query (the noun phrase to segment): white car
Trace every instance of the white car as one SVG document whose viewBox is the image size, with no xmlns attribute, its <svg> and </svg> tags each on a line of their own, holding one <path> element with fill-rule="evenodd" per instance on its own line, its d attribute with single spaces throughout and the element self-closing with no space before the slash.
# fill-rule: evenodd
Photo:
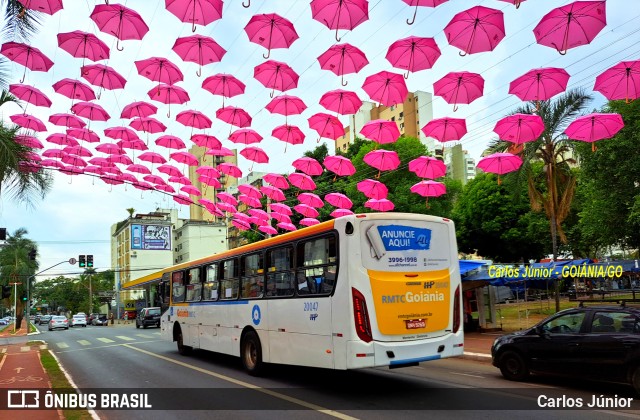
<svg viewBox="0 0 640 420">
<path fill-rule="evenodd" d="M 72 318 L 69 324 L 70 327 L 80 326 L 85 327 L 87 326 L 86 317 L 86 315 L 82 314 L 77 314 L 72 317 Z"/>
</svg>

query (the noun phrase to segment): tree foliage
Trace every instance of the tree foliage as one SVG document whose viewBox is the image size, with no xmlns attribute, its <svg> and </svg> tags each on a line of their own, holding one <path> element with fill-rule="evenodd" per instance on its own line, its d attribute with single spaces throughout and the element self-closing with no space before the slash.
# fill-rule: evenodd
<svg viewBox="0 0 640 420">
<path fill-rule="evenodd" d="M 7 236 L 6 244 L 0 248 L 0 277 L 2 285 L 8 285 L 12 283 L 21 283 L 11 288 L 12 292 L 11 297 L 3 302 L 5 307 L 12 307 L 15 300 L 16 304 L 16 319 L 17 327 L 20 328 L 24 312 L 24 303 L 20 297 L 27 291 L 27 282 L 33 283 L 33 275 L 38 269 L 38 263 L 29 258 L 29 253 L 33 250 L 37 250 L 37 246 L 35 242 L 27 238 L 28 231 L 23 228 L 19 228 L 14 233 Z"/>
</svg>

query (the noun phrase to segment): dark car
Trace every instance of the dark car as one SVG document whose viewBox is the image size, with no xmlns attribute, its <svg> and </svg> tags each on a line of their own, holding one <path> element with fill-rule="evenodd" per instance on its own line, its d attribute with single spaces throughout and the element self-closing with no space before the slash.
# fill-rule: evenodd
<svg viewBox="0 0 640 420">
<path fill-rule="evenodd" d="M 44 315 L 42 316 L 41 316 L 38 322 L 38 325 L 48 325 L 52 317 L 51 315 Z"/>
<path fill-rule="evenodd" d="M 160 327 L 161 307 L 147 307 L 140 310 L 136 318 L 136 328 L 140 328 L 140 326 L 147 329 L 147 326 L 155 326 Z"/>
<path fill-rule="evenodd" d="M 108 324 L 108 319 L 107 314 L 95 314 L 96 316 L 92 318 L 91 325 L 96 326 L 107 326 Z"/>
<path fill-rule="evenodd" d="M 506 379 L 517 381 L 525 380 L 532 373 L 573 376 L 602 381 L 629 384 L 640 394 L 640 308 L 620 306 L 591 306 L 564 310 L 544 320 L 532 328 L 497 338 L 492 347 L 492 361 Z"/>
</svg>

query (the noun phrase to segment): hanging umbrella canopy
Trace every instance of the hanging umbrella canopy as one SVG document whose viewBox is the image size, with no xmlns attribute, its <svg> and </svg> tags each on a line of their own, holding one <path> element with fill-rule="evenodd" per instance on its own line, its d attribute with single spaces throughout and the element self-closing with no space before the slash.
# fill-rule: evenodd
<svg viewBox="0 0 640 420">
<path fill-rule="evenodd" d="M 100 64 L 94 64 L 81 67 L 82 77 L 84 78 L 93 85 L 109 90 L 120 89 L 124 89 L 127 80 L 111 67 Z M 97 98 L 100 99 L 100 93 Z"/>
<path fill-rule="evenodd" d="M 369 198 L 373 198 L 378 199 L 386 198 L 388 194 L 388 190 L 386 186 L 382 183 L 378 181 L 370 179 L 366 179 L 357 183 L 357 189 L 364 194 Z"/>
<path fill-rule="evenodd" d="M 327 202 L 333 206 L 343 209 L 348 209 L 352 208 L 353 204 L 351 200 L 345 195 L 341 193 L 329 193 L 324 197 Z"/>
<path fill-rule="evenodd" d="M 0 48 L 0 53 L 12 61 L 22 65 L 26 68 L 20 83 L 23 83 L 26 76 L 26 70 L 27 68 L 33 71 L 44 72 L 48 72 L 54 63 L 43 53 L 38 49 L 22 43 L 14 42 L 5 42 Z"/>
<path fill-rule="evenodd" d="M 428 197 L 437 197 L 446 194 L 446 186 L 442 183 L 430 180 L 427 181 L 421 181 L 418 183 L 413 185 L 410 189 L 411 192 L 415 193 L 427 198 L 427 208 L 428 206 Z"/>
<path fill-rule="evenodd" d="M 199 165 L 197 157 L 190 153 L 185 151 L 179 151 L 170 154 L 170 158 L 176 161 L 176 162 L 183 163 L 189 166 L 197 166 Z"/>
<path fill-rule="evenodd" d="M 254 197 L 244 194 L 240 194 L 238 198 L 242 202 L 248 206 L 252 207 L 257 208 L 261 207 L 261 204 L 258 198 Z"/>
<path fill-rule="evenodd" d="M 157 87 L 155 87 L 148 91 L 148 95 L 150 99 L 158 101 L 167 104 L 184 104 L 190 100 L 188 93 L 183 88 L 173 85 L 161 84 Z M 167 116 L 170 117 L 170 107 Z"/>
<path fill-rule="evenodd" d="M 180 21 L 192 24 L 192 32 L 195 32 L 196 28 L 195 25 L 200 25 L 205 26 L 217 20 L 222 18 L 223 4 L 223 0 L 165 0 L 165 6 L 167 10 L 177 17 Z"/>
<path fill-rule="evenodd" d="M 89 102 L 78 102 L 72 106 L 71 111 L 76 115 L 81 117 L 86 118 L 92 121 L 108 121 L 110 117 L 106 110 L 99 105 L 95 103 Z"/>
<path fill-rule="evenodd" d="M 242 176 L 242 171 L 235 165 L 231 163 L 225 162 L 218 165 L 217 168 L 220 172 L 232 177 L 237 178 L 241 178 Z"/>
<path fill-rule="evenodd" d="M 446 2 L 449 0 L 401 0 L 410 6 L 415 6 L 414 14 L 412 20 L 407 19 L 406 22 L 408 25 L 412 25 L 415 21 L 417 13 L 418 6 L 425 7 L 431 7 L 435 8 L 441 4 Z"/>
<path fill-rule="evenodd" d="M 277 90 L 283 92 L 297 87 L 299 76 L 294 70 L 285 63 L 272 60 L 269 60 L 259 65 L 254 68 L 254 78 L 266 87 L 272 89 L 270 96 L 273 97 L 274 91 Z"/>
<path fill-rule="evenodd" d="M 415 72 L 432 68 L 434 64 L 441 55 L 441 51 L 433 38 L 420 37 L 410 36 L 411 37 L 401 39 L 391 44 L 387 51 L 385 58 L 390 62 L 393 67 L 400 69 L 407 70 L 407 72 L 404 76 L 406 80 L 411 72 Z"/>
<path fill-rule="evenodd" d="M 269 206 L 273 212 L 277 212 L 276 213 L 272 213 L 272 217 L 276 219 L 276 214 L 284 215 L 287 216 L 291 216 L 293 213 L 291 209 L 288 205 L 280 203 L 270 203 Z M 278 221 L 283 221 L 279 218 L 277 218 Z"/>
<path fill-rule="evenodd" d="M 562 55 L 566 54 L 568 49 L 583 45 L 589 44 L 606 25 L 606 0 L 598 1 L 578 1 L 553 9 L 543 17 L 533 31 L 538 44 L 554 48 Z"/>
<path fill-rule="evenodd" d="M 10 120 L 20 127 L 38 132 L 44 132 L 48 130 L 42 121 L 36 117 L 29 115 L 21 114 L 18 114 L 10 116 Z"/>
<path fill-rule="evenodd" d="M 121 113 L 121 118 L 126 118 L 128 119 L 136 117 L 145 118 L 143 117 L 148 117 L 157 113 L 158 108 L 154 105 L 147 102 L 141 101 L 136 101 L 125 106 Z"/>
<path fill-rule="evenodd" d="M 47 107 L 51 107 L 52 103 L 50 99 L 41 91 L 33 86 L 21 84 L 10 84 L 9 87 L 9 92 L 19 99 L 27 102 L 36 106 Z"/>
<path fill-rule="evenodd" d="M 352 215 L 354 214 L 351 210 L 340 208 L 337 209 L 330 213 L 330 216 L 336 218 Z"/>
<path fill-rule="evenodd" d="M 362 105 L 362 102 L 355 92 L 338 89 L 327 92 L 323 94 L 319 102 L 324 108 L 342 115 L 347 115 L 356 114 Z"/>
<path fill-rule="evenodd" d="M 291 184 L 303 190 L 307 190 L 311 191 L 316 189 L 316 185 L 314 181 L 308 175 L 296 172 L 294 172 L 288 176 L 288 179 Z"/>
<path fill-rule="evenodd" d="M 274 98 L 266 105 L 266 109 L 270 112 L 279 114 L 287 116 L 301 114 L 307 107 L 303 101 L 298 97 L 285 94 Z"/>
<path fill-rule="evenodd" d="M 20 3 L 24 8 L 52 15 L 59 11 L 63 9 L 62 0 L 22 0 Z"/>
<path fill-rule="evenodd" d="M 238 186 L 238 189 L 241 193 L 254 198 L 258 198 L 258 199 L 262 197 L 262 194 L 259 189 L 249 184 L 242 184 Z"/>
<path fill-rule="evenodd" d="M 178 168 L 170 164 L 163 164 L 157 168 L 158 171 L 162 173 L 166 174 L 170 176 L 180 176 L 182 173 Z"/>
<path fill-rule="evenodd" d="M 628 103 L 632 100 L 637 99 L 640 95 L 640 59 L 633 61 L 623 61 L 605 71 L 601 74 L 597 76 L 595 81 L 594 90 L 600 92 L 609 100 L 624 100 Z"/>
<path fill-rule="evenodd" d="M 221 120 L 234 126 L 241 128 L 248 127 L 251 125 L 252 119 L 250 115 L 244 110 L 240 108 L 232 106 L 226 106 L 228 107 L 221 108 L 216 111 L 216 118 Z"/>
<path fill-rule="evenodd" d="M 308 175 L 312 176 L 321 175 L 324 170 L 318 161 L 313 158 L 309 157 L 302 157 L 297 159 L 292 162 L 292 166 L 296 169 Z"/>
<path fill-rule="evenodd" d="M 386 71 L 382 71 L 375 74 L 368 76 L 365 80 L 362 87 L 372 100 L 380 103 L 385 106 L 390 107 L 404 102 L 408 95 L 408 90 L 406 84 L 402 75 Z"/>
<path fill-rule="evenodd" d="M 365 54 L 358 48 L 350 44 L 337 44 L 332 46 L 326 51 L 318 57 L 321 69 L 328 70 L 339 76 L 343 76 L 346 74 L 357 73 L 365 66 L 369 63 Z M 345 87 L 347 83 L 341 78 L 341 84 Z"/>
<path fill-rule="evenodd" d="M 223 202 L 226 203 L 230 204 L 234 206 L 237 206 L 238 202 L 238 200 L 232 195 L 228 193 L 224 192 L 220 192 L 216 194 L 216 197 Z"/>
<path fill-rule="evenodd" d="M 120 4 L 99 4 L 94 7 L 90 17 L 97 25 L 102 32 L 115 36 L 118 40 L 116 47 L 120 51 L 124 50 L 119 45 L 120 40 L 141 40 L 149 30 L 148 26 L 137 12 Z"/>
<path fill-rule="evenodd" d="M 146 143 L 139 139 L 133 139 L 131 140 L 122 140 L 116 143 L 123 149 L 127 149 L 143 151 L 148 150 Z"/>
<path fill-rule="evenodd" d="M 201 67 L 208 64 L 220 62 L 227 51 L 219 45 L 213 38 L 200 35 L 193 35 L 191 36 L 178 38 L 171 49 L 183 60 L 187 62 L 192 62 L 198 64 L 199 68 L 196 74 L 199 78 L 201 75 Z"/>
<path fill-rule="evenodd" d="M 500 139 L 511 142 L 515 144 L 520 144 L 536 140 L 541 136 L 544 131 L 544 123 L 541 117 L 537 115 L 521 114 L 514 114 L 503 118 L 496 123 L 493 131 L 498 135 Z"/>
<path fill-rule="evenodd" d="M 210 149 L 214 149 L 222 147 L 222 143 L 215 136 L 203 134 L 195 134 L 191 136 L 191 141 L 198 146 L 203 147 Z"/>
<path fill-rule="evenodd" d="M 159 137 L 155 140 L 155 144 L 159 146 L 165 147 L 171 149 L 175 149 L 177 150 L 186 148 L 185 144 L 179 137 L 171 135 L 164 135 Z"/>
<path fill-rule="evenodd" d="M 143 174 L 151 174 L 151 173 L 150 169 L 143 165 L 139 164 L 132 164 L 126 167 L 126 169 L 130 172 L 138 173 Z"/>
<path fill-rule="evenodd" d="M 394 203 L 389 200 L 385 198 L 383 199 L 369 199 L 364 203 L 364 207 L 369 208 L 375 211 L 383 212 L 392 211 L 395 207 Z"/>
<path fill-rule="evenodd" d="M 258 147 L 247 147 L 240 151 L 240 154 L 247 159 L 253 162 L 258 163 L 269 163 L 269 158 L 265 151 Z"/>
<path fill-rule="evenodd" d="M 456 104 L 453 111 L 457 111 L 457 104 L 468 104 L 472 102 L 483 95 L 484 83 L 484 79 L 479 74 L 470 72 L 462 71 L 464 72 L 450 72 L 434 83 L 434 95 L 443 97 L 448 104 Z"/>
<path fill-rule="evenodd" d="M 163 123 L 156 119 L 152 117 L 143 117 L 134 119 L 128 124 L 135 130 L 153 134 L 156 133 L 164 132 L 168 129 Z"/>
<path fill-rule="evenodd" d="M 96 146 L 96 151 L 111 155 L 124 155 L 124 151 L 119 145 L 111 143 L 103 143 Z"/>
<path fill-rule="evenodd" d="M 66 130 L 67 134 L 78 139 L 91 143 L 96 143 L 100 142 L 100 137 L 93 131 L 89 129 L 85 128 L 70 128 Z"/>
<path fill-rule="evenodd" d="M 254 130 L 247 128 L 243 128 L 236 130 L 230 134 L 229 139 L 232 142 L 238 144 L 243 144 L 247 145 L 252 144 L 259 143 L 264 139 L 261 135 Z"/>
<path fill-rule="evenodd" d="M 46 141 L 50 143 L 66 146 L 74 146 L 79 145 L 79 142 L 73 137 L 69 135 L 65 134 L 58 133 L 54 133 L 46 137 Z"/>
<path fill-rule="evenodd" d="M 318 133 L 319 137 L 317 141 L 319 143 L 321 138 L 328 138 L 332 140 L 336 140 L 340 137 L 345 135 L 344 127 L 337 117 L 324 113 L 317 113 L 308 118 L 309 128 L 313 129 Z"/>
<path fill-rule="evenodd" d="M 88 101 L 95 100 L 96 98 L 94 91 L 87 85 L 77 80 L 66 78 L 53 84 L 54 91 L 67 97 L 73 100 L 78 99 L 84 101 Z"/>
<path fill-rule="evenodd" d="M 205 155 L 218 156 L 234 156 L 235 153 L 229 149 L 225 147 L 220 147 L 218 148 L 208 149 L 205 153 Z"/>
<path fill-rule="evenodd" d="M 299 224 L 303 226 L 312 226 L 316 225 L 320 223 L 316 218 L 307 217 L 300 220 Z"/>
<path fill-rule="evenodd" d="M 138 156 L 138 159 L 152 163 L 156 163 L 165 164 L 167 161 L 163 156 L 158 153 L 154 152 L 145 152 Z"/>
<path fill-rule="evenodd" d="M 295 145 L 304 143 L 305 135 L 298 127 L 285 124 L 277 127 L 272 130 L 272 136 L 279 140 L 289 144 Z M 286 153 L 286 146 L 285 151 Z"/>
<path fill-rule="evenodd" d="M 375 168 L 381 171 L 393 170 L 397 168 L 400 164 L 400 160 L 398 156 L 396 151 L 391 151 L 378 149 L 373 151 L 369 152 L 364 156 L 363 161 L 370 166 Z"/>
<path fill-rule="evenodd" d="M 273 186 L 282 189 L 288 189 L 289 187 L 289 183 L 288 183 L 286 178 L 282 175 L 271 173 L 267 173 L 267 174 L 263 176 L 263 180 Z"/>
<path fill-rule="evenodd" d="M 305 204 L 299 204 L 295 206 L 294 205 L 294 210 L 306 217 L 310 217 L 313 218 L 318 217 L 319 213 L 315 208 Z"/>
<path fill-rule="evenodd" d="M 134 63 L 139 74 L 150 80 L 171 85 L 184 80 L 184 75 L 177 66 L 167 59 L 162 57 L 152 57 L 147 59 L 135 61 Z"/>
<path fill-rule="evenodd" d="M 111 127 L 104 130 L 104 134 L 108 137 L 113 139 L 117 139 L 131 141 L 129 140 L 139 139 L 138 135 L 132 130 L 126 127 L 119 126 L 117 127 Z"/>
<path fill-rule="evenodd" d="M 260 191 L 266 196 L 270 199 L 276 201 L 284 201 L 286 198 L 283 191 L 280 189 L 276 187 L 269 185 L 265 185 L 260 187 Z"/>
<path fill-rule="evenodd" d="M 400 136 L 400 132 L 396 123 L 396 122 L 379 119 L 377 120 L 370 121 L 363 125 L 360 132 L 364 137 L 379 144 L 386 144 L 396 142 Z"/>
<path fill-rule="evenodd" d="M 292 223 L 282 222 L 281 222 L 276 225 L 276 226 L 284 230 L 290 231 L 294 231 L 298 229 Z"/>
<path fill-rule="evenodd" d="M 325 25 L 330 29 L 335 29 L 335 38 L 339 43 L 338 30 L 341 29 L 352 30 L 359 25 L 369 19 L 368 12 L 368 0 L 350 0 L 346 1 L 328 0 L 312 0 L 311 5 L 312 15 L 313 19 Z"/>
<path fill-rule="evenodd" d="M 539 101 L 549 99 L 557 94 L 565 91 L 570 77 L 566 70 L 559 68 L 541 68 L 534 69 L 513 80 L 510 84 L 509 93 L 515 95 L 523 101 Z"/>
<path fill-rule="evenodd" d="M 446 173 L 446 165 L 438 159 L 428 156 L 421 156 L 409 162 L 409 170 L 415 173 L 418 177 L 423 178 L 435 179 L 444 176 Z"/>
<path fill-rule="evenodd" d="M 566 129 L 565 133 L 570 139 L 593 143 L 596 141 L 613 137 L 624 127 L 624 123 L 620 114 L 614 113 L 593 113 L 575 119 Z"/>
<path fill-rule="evenodd" d="M 259 230 L 264 233 L 274 235 L 278 234 L 278 232 L 276 229 L 269 225 L 262 225 L 258 227 L 258 231 Z"/>
<path fill-rule="evenodd" d="M 96 36 L 93 34 L 77 30 L 66 33 L 59 33 L 57 36 L 59 47 L 73 56 L 79 58 L 88 59 L 94 62 L 111 58 L 110 57 L 110 51 L 107 45 Z"/>
<path fill-rule="evenodd" d="M 317 208 L 321 208 L 325 205 L 323 201 L 320 197 L 315 194 L 311 193 L 302 193 L 298 195 L 298 199 L 301 204 L 305 204 L 312 207 Z"/>
<path fill-rule="evenodd" d="M 236 96 L 244 93 L 246 87 L 245 84 L 232 75 L 228 74 L 215 74 L 217 75 L 210 76 L 205 79 L 202 84 L 202 88 L 215 95 L 219 95 L 228 98 Z"/>
<path fill-rule="evenodd" d="M 176 121 L 188 127 L 200 129 L 212 128 L 212 122 L 210 118 L 209 118 L 201 112 L 196 110 L 186 110 L 179 113 L 176 117 Z"/>
<path fill-rule="evenodd" d="M 44 146 L 36 137 L 29 135 L 19 134 L 14 137 L 16 143 L 20 144 L 26 147 L 29 147 L 35 149 L 40 149 L 44 148 Z"/>
<path fill-rule="evenodd" d="M 159 176 L 155 175 L 145 175 L 143 178 L 144 181 L 154 184 L 159 185 L 168 185 L 164 179 Z"/>
<path fill-rule="evenodd" d="M 435 119 L 428 122 L 422 129 L 425 136 L 434 138 L 441 142 L 453 141 L 460 140 L 467 132 L 466 122 L 465 119 L 445 117 L 443 118 Z"/>
<path fill-rule="evenodd" d="M 186 193 L 190 195 L 198 196 L 202 196 L 202 193 L 195 187 L 191 185 L 186 185 L 182 187 L 179 190 Z"/>
<path fill-rule="evenodd" d="M 477 167 L 486 172 L 494 173 L 500 175 L 518 170 L 522 164 L 522 160 L 519 156 L 509 153 L 495 153 L 484 157 L 478 162 Z M 500 178 L 498 178 L 498 183 L 501 183 Z"/>
<path fill-rule="evenodd" d="M 482 6 L 476 6 L 456 14 L 444 29 L 449 44 L 462 50 L 459 55 L 473 54 L 480 52 L 493 51 L 497 45 L 505 36 L 504 17 L 502 12 L 498 10 Z"/>
<path fill-rule="evenodd" d="M 72 128 L 82 128 L 86 126 L 86 123 L 76 116 L 71 114 L 61 113 L 57 113 L 59 114 L 54 114 L 49 116 L 49 122 L 55 125 Z"/>
<path fill-rule="evenodd" d="M 67 153 L 60 149 L 47 149 L 42 152 L 42 156 L 46 158 L 61 158 L 67 155 Z"/>
<path fill-rule="evenodd" d="M 198 167 L 195 172 L 200 175 L 203 175 L 208 177 L 219 178 L 221 174 L 220 173 L 217 169 L 211 166 L 205 165 L 201 165 L 203 166 Z"/>
<path fill-rule="evenodd" d="M 195 203 L 190 197 L 178 194 L 172 197 L 174 201 L 178 203 L 179 204 L 186 205 L 190 205 Z"/>
<path fill-rule="evenodd" d="M 522 2 L 527 1 L 525 0 L 498 0 L 501 1 L 513 4 L 517 7 L 516 8 L 517 10 L 520 6 Z"/>
<path fill-rule="evenodd" d="M 268 50 L 267 54 L 262 56 L 266 59 L 270 56 L 271 49 L 285 48 L 289 48 L 295 40 L 299 38 L 293 24 L 289 20 L 274 13 L 268 14 L 261 14 L 253 16 L 247 24 L 244 29 L 250 41 L 264 47 Z"/>
</svg>

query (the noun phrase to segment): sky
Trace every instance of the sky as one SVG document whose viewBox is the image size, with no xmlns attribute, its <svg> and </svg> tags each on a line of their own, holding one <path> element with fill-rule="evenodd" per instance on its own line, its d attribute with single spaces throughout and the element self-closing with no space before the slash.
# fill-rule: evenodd
<svg viewBox="0 0 640 420">
<path fill-rule="evenodd" d="M 404 22 L 412 17 L 414 8 L 399 0 L 369 0 L 369 19 L 352 30 L 339 30 L 340 42 L 355 45 L 366 54 L 369 64 L 356 74 L 344 75 L 349 85 L 342 87 L 338 75 L 320 68 L 317 57 L 336 43 L 334 31 L 312 18 L 308 1 L 281 0 L 277 1 L 252 0 L 249 8 L 241 7 L 242 0 L 225 0 L 222 19 L 205 26 L 197 26 L 195 33 L 212 37 L 227 51 L 221 62 L 202 67 L 202 77 L 196 77 L 197 64 L 184 62 L 171 49 L 177 37 L 191 36 L 191 24 L 183 23 L 165 9 L 162 1 L 134 0 L 122 2 L 142 16 L 150 29 L 143 39 L 120 41 L 124 51 L 117 51 L 114 37 L 100 31 L 89 17 L 94 7 L 103 1 L 66 1 L 66 8 L 52 16 L 45 16 L 39 34 L 30 41 L 56 64 L 47 72 L 27 71 L 24 83 L 40 88 L 53 102 L 51 109 L 28 105 L 27 112 L 46 122 L 50 114 L 69 112 L 72 100 L 54 92 L 51 84 L 64 78 L 81 79 L 82 59 L 74 57 L 57 47 L 57 33 L 81 30 L 95 34 L 110 47 L 110 59 L 99 63 L 111 66 L 127 79 L 126 89 L 104 90 L 97 102 L 112 116 L 108 122 L 91 121 L 90 128 L 102 136 L 101 142 L 114 142 L 103 135 L 105 127 L 128 126 L 129 120 L 120 118 L 122 107 L 134 101 L 146 101 L 158 106 L 157 118 L 169 127 L 165 133 L 181 137 L 190 146 L 191 129 L 176 122 L 175 117 L 180 111 L 191 109 L 202 111 L 215 122 L 211 129 L 194 131 L 215 135 L 225 147 L 242 149 L 227 140 L 231 126 L 215 118 L 215 111 L 222 106 L 222 97 L 212 95 L 200 87 L 207 76 L 219 73 L 233 74 L 246 84 L 245 94 L 225 99 L 224 104 L 243 108 L 254 118 L 251 126 L 265 138 L 258 146 L 269 153 L 270 163 L 254 164 L 239 156 L 239 165 L 245 175 L 250 171 L 284 173 L 293 173 L 292 161 L 318 145 L 316 132 L 308 128 L 307 118 L 318 112 L 328 112 L 317 103 L 324 92 L 340 88 L 355 91 L 362 100 L 371 100 L 361 87 L 366 77 L 383 70 L 399 73 L 384 57 L 393 41 L 413 35 L 434 38 L 443 54 L 431 69 L 412 73 L 406 82 L 409 91 L 433 92 L 433 83 L 451 71 L 469 71 L 479 73 L 485 79 L 484 96 L 467 105 L 460 105 L 457 112 L 438 95 L 433 100 L 434 119 L 447 116 L 466 119 L 468 132 L 460 142 L 476 161 L 489 142 L 497 136 L 491 131 L 498 120 L 523 103 L 508 91 L 510 81 L 534 68 L 562 67 L 570 74 L 569 88 L 582 87 L 591 91 L 597 75 L 623 60 L 637 60 L 640 56 L 640 8 L 629 6 L 629 0 L 606 0 L 607 25 L 590 44 L 571 49 L 564 55 L 536 43 L 532 28 L 553 8 L 572 3 L 565 0 L 527 0 L 517 9 L 508 2 L 496 0 L 452 0 L 434 8 L 418 7 L 416 22 L 411 27 Z M 159 208 L 178 208 L 180 218 L 189 218 L 188 206 L 180 205 L 162 193 L 137 190 L 130 185 L 110 186 L 98 179 L 85 175 L 72 176 L 54 172 L 54 186 L 45 199 L 31 208 L 18 205 L 4 194 L 0 199 L 0 225 L 12 233 L 19 228 L 27 228 L 29 238 L 38 243 L 40 270 L 82 254 L 93 254 L 97 270 L 110 268 L 110 225 L 128 217 L 127 208 L 134 208 L 137 213 L 147 213 Z M 286 62 L 300 75 L 298 87 L 285 93 L 300 97 L 308 107 L 301 115 L 289 116 L 287 122 L 301 128 L 306 136 L 304 144 L 287 146 L 271 136 L 272 128 L 285 123 L 284 115 L 270 114 L 265 108 L 270 99 L 270 91 L 253 78 L 254 67 L 265 61 L 266 48 L 250 42 L 243 28 L 253 15 L 275 12 L 293 22 L 299 37 L 288 49 L 272 49 L 270 59 Z M 443 28 L 457 13 L 478 5 L 503 11 L 506 36 L 493 51 L 461 56 L 458 49 L 448 44 Z M 185 80 L 176 84 L 189 92 L 191 100 L 183 105 L 166 105 L 149 99 L 148 93 L 158 84 L 138 75 L 134 61 L 155 57 L 167 57 L 182 70 Z M 82 272 L 79 268 L 65 263 L 45 272 L 41 278 L 63 274 L 72 275 Z M 11 83 L 19 83 L 24 71 L 24 66 L 10 62 Z M 9 123 L 9 116 L 23 112 L 19 107 L 8 105 L 0 108 L 0 118 Z M 155 145 L 156 134 L 148 136 L 149 148 L 168 158 L 170 150 Z M 42 143 L 49 134 L 63 132 L 65 128 L 47 123 L 48 132 L 37 134 Z M 593 110 L 600 107 L 607 101 L 600 93 L 594 92 Z M 334 150 L 332 140 L 323 139 L 331 154 Z M 344 125 L 348 124 L 347 117 L 339 117 Z M 148 139 L 146 133 L 139 133 L 143 140 Z"/>
</svg>

